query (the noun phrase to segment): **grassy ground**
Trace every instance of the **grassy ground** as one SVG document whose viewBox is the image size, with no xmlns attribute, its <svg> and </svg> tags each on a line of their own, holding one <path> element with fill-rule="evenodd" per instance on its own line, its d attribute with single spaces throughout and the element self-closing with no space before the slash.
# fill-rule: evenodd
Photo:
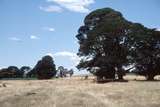
<svg viewBox="0 0 160 107">
<path fill-rule="evenodd" d="M 0 107 L 160 107 L 160 81 L 155 81 L 151 82 L 143 81 L 144 78 L 140 77 L 131 76 L 125 77 L 131 81 L 127 82 L 111 82 L 103 84 L 98 84 L 94 82 L 92 77 L 91 77 L 87 80 L 82 79 L 82 77 L 75 77 L 62 79 L 46 80 L 43 81 L 39 80 L 4 80 L 0 81 Z M 137 80 L 134 79 L 137 78 Z"/>
</svg>

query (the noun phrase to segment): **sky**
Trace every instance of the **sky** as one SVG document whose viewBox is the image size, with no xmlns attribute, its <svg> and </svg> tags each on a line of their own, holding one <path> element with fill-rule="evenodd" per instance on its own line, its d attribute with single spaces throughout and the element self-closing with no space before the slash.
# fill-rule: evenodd
<svg viewBox="0 0 160 107">
<path fill-rule="evenodd" d="M 77 69 L 75 67 L 79 60 L 79 58 L 76 54 L 78 51 L 79 46 L 75 37 L 77 33 L 78 28 L 83 25 L 83 21 L 86 15 L 92 11 L 100 8 L 109 7 L 121 12 L 126 19 L 133 22 L 138 22 L 149 28 L 156 28 L 160 30 L 160 0 L 0 0 L 0 68 L 9 67 L 7 66 L 14 65 L 20 67 L 24 65 L 34 67 L 38 60 L 40 60 L 43 56 L 48 55 L 53 56 L 55 64 L 58 66 L 63 66 L 69 69 L 72 68 L 75 70 Z"/>
</svg>

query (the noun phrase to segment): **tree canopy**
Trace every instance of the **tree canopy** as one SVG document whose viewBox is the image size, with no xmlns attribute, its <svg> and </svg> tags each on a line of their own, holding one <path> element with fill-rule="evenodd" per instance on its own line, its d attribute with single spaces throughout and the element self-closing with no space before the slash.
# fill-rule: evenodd
<svg viewBox="0 0 160 107">
<path fill-rule="evenodd" d="M 4 68 L 0 70 L 0 79 L 3 78 L 23 78 L 25 77 L 30 78 L 34 77 L 33 78 L 37 77 L 39 79 L 49 79 L 56 75 L 56 70 L 54 62 L 52 57 L 47 55 L 47 56 L 42 57 L 42 59 L 38 61 L 34 68 L 32 70 L 31 67 L 27 66 L 23 66 L 19 69 L 18 67 L 14 66 L 9 66 L 8 68 Z"/>
<path fill-rule="evenodd" d="M 0 78 L 22 78 L 24 73 L 24 72 L 19 69 L 18 67 L 14 66 L 9 66 L 8 68 L 4 68 L 0 70 Z"/>
<path fill-rule="evenodd" d="M 32 73 L 33 71 L 36 75 L 38 79 L 49 79 L 56 75 L 56 70 L 54 62 L 52 57 L 48 55 L 43 57 L 42 58 L 42 59 L 38 61 L 38 62 L 34 68 L 33 67 Z"/>
<path fill-rule="evenodd" d="M 99 9 L 92 12 L 89 15 L 88 14 L 84 20 L 84 25 L 79 28 L 78 33 L 76 36 L 78 40 L 80 45 L 78 55 L 82 58 L 80 62 L 77 66 L 78 69 L 86 69 L 97 76 L 103 78 L 111 78 L 115 79 L 115 74 L 119 75 L 118 76 L 118 79 L 123 79 L 123 76 L 127 70 L 124 70 L 124 66 L 131 64 L 135 64 L 136 66 L 141 65 L 142 65 L 141 59 L 144 59 L 148 57 L 150 59 L 152 55 L 155 62 L 156 60 L 159 61 L 158 57 L 160 53 L 159 51 L 160 49 L 155 47 L 159 46 L 160 37 L 159 32 L 154 29 L 150 29 L 138 23 L 134 23 L 126 20 L 121 13 L 110 8 L 102 8 L 104 9 Z M 156 62 L 156 66 L 158 63 Z M 149 54 L 146 53 L 148 52 Z M 154 71 L 157 72 L 159 71 Z"/>
</svg>

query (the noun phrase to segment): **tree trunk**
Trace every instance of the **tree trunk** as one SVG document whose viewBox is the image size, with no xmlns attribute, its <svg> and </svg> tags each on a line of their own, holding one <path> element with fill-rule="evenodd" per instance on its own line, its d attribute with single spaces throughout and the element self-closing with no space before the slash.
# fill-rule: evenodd
<svg viewBox="0 0 160 107">
<path fill-rule="evenodd" d="M 121 80 L 123 80 L 124 79 L 122 74 L 119 73 L 118 75 L 118 79 Z"/>
<path fill-rule="evenodd" d="M 123 76 L 124 74 L 122 70 L 119 70 L 117 73 L 118 76 L 118 80 L 124 80 Z"/>
<path fill-rule="evenodd" d="M 103 81 L 103 77 L 101 76 L 97 76 L 97 82 L 102 82 Z"/>
<path fill-rule="evenodd" d="M 147 75 L 147 77 L 146 77 L 148 81 L 153 81 L 154 79 L 154 75 Z"/>
<path fill-rule="evenodd" d="M 118 68 L 117 72 L 118 78 L 118 80 L 124 80 L 123 75 L 124 77 L 124 72 L 122 68 L 122 66 L 118 66 L 117 68 Z"/>
</svg>

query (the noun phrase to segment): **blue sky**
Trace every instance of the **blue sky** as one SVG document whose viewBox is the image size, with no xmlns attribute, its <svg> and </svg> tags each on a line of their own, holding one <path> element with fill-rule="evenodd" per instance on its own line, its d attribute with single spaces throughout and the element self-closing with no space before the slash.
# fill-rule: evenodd
<svg viewBox="0 0 160 107">
<path fill-rule="evenodd" d="M 76 55 L 78 49 L 78 45 L 75 36 L 79 27 L 83 25 L 83 21 L 86 15 L 91 11 L 100 8 L 109 7 L 119 11 L 123 14 L 125 18 L 131 21 L 135 22 L 139 22 L 150 28 L 160 28 L 160 0 L 0 0 L 0 68 L 9 66 L 10 65 L 15 65 L 19 67 L 23 65 L 28 65 L 33 67 L 41 57 L 47 54 L 52 55 L 54 58 L 56 66 L 62 65 L 68 68 L 74 68 L 79 59 Z"/>
</svg>

